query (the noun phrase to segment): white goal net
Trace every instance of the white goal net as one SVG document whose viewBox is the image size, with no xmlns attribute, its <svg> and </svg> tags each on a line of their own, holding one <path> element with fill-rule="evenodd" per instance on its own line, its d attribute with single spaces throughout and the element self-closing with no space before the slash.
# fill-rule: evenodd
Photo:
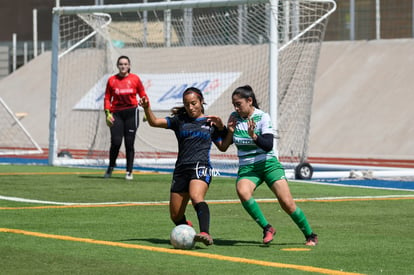
<svg viewBox="0 0 414 275">
<path fill-rule="evenodd" d="M 107 165 L 110 138 L 103 111 L 103 97 L 107 78 L 117 72 L 115 64 L 119 55 L 127 55 L 131 60 L 131 70 L 141 77 L 156 115 L 162 117 L 168 116 L 172 107 L 181 105 L 181 94 L 188 86 L 196 86 L 204 92 L 206 104 L 206 114 L 219 115 L 225 122 L 233 109 L 230 95 L 236 87 L 249 84 L 257 94 L 260 108 L 277 116 L 274 126 L 279 156 L 282 162 L 295 163 L 306 161 L 309 130 L 314 81 L 320 49 L 329 15 L 335 8 L 335 2 L 328 0 L 293 0 L 289 1 L 241 0 L 211 0 L 207 1 L 171 1 L 152 3 L 54 8 L 54 12 L 51 108 L 51 130 L 49 152 L 49 163 L 56 165 Z M 173 168 L 177 151 L 177 144 L 174 133 L 170 130 L 151 128 L 143 119 L 142 111 L 135 147 L 136 152 L 135 166 L 142 169 L 168 170 Z M 235 173 L 237 161 L 235 147 L 224 153 L 220 152 L 213 146 L 211 151 L 212 163 L 223 173 Z M 121 151 L 117 166 L 123 166 L 124 156 Z M 71 158 L 57 158 L 59 153 Z M 278 83 L 274 88 L 271 83 Z"/>
<path fill-rule="evenodd" d="M 43 151 L 36 141 L 32 137 L 19 120 L 28 114 L 22 113 L 14 113 L 9 107 L 4 100 L 0 96 L 0 128 L 1 126 L 0 135 L 0 156 L 5 157 L 9 156 L 14 157 L 17 155 L 26 155 L 39 154 L 43 153 Z"/>
</svg>

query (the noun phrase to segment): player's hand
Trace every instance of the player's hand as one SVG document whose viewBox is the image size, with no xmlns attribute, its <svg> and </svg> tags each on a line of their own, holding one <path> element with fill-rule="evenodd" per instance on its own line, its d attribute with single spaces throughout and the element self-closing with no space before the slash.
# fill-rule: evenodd
<svg viewBox="0 0 414 275">
<path fill-rule="evenodd" d="M 250 137 L 253 137 L 251 138 L 255 139 L 255 135 L 256 135 L 254 131 L 256 127 L 256 122 L 255 124 L 254 120 L 249 118 L 247 122 L 248 129 L 248 133 Z"/>
<path fill-rule="evenodd" d="M 150 103 L 148 97 L 144 96 L 145 97 L 140 98 L 139 105 L 145 109 L 147 109 L 150 105 Z"/>
<path fill-rule="evenodd" d="M 208 117 L 207 115 L 207 121 L 210 122 L 218 128 L 218 130 L 222 131 L 224 129 L 224 125 L 220 117 L 216 116 L 209 115 Z"/>
<path fill-rule="evenodd" d="M 235 127 L 236 129 L 237 120 L 234 116 L 230 115 L 230 116 L 227 123 L 227 128 L 229 132 L 234 133 Z"/>
<path fill-rule="evenodd" d="M 113 117 L 112 113 L 108 110 L 105 110 L 106 118 L 106 123 L 108 127 L 112 127 L 113 125 L 113 123 L 115 120 Z"/>
</svg>

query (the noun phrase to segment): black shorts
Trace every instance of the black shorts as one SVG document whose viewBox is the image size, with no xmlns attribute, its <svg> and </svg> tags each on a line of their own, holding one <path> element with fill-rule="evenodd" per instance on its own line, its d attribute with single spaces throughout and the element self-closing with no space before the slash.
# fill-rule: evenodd
<svg viewBox="0 0 414 275">
<path fill-rule="evenodd" d="M 183 165 L 175 168 L 171 185 L 170 192 L 177 193 L 189 192 L 189 187 L 190 181 L 194 179 L 198 179 L 204 181 L 209 186 L 212 180 L 212 167 L 209 165 L 197 164 L 192 165 Z"/>
</svg>

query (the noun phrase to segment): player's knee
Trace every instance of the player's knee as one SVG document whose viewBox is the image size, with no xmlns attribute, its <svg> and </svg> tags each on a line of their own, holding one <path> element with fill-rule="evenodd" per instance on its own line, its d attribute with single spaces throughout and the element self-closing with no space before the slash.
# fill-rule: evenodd
<svg viewBox="0 0 414 275">
<path fill-rule="evenodd" d="M 111 142 L 112 145 L 116 147 L 120 147 L 122 143 L 122 137 L 112 137 Z"/>
<path fill-rule="evenodd" d="M 244 188 L 239 188 L 238 186 L 237 190 L 237 194 L 239 198 L 241 201 L 245 201 L 249 200 L 252 196 L 252 192 L 248 189 Z"/>
</svg>

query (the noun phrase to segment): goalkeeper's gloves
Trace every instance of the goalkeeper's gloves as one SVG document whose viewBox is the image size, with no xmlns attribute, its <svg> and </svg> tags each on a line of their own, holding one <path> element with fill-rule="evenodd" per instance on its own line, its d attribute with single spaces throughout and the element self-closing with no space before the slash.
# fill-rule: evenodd
<svg viewBox="0 0 414 275">
<path fill-rule="evenodd" d="M 113 117 L 112 113 L 109 111 L 111 110 L 105 109 L 106 121 L 107 126 L 110 127 L 112 126 L 115 119 Z"/>
</svg>

